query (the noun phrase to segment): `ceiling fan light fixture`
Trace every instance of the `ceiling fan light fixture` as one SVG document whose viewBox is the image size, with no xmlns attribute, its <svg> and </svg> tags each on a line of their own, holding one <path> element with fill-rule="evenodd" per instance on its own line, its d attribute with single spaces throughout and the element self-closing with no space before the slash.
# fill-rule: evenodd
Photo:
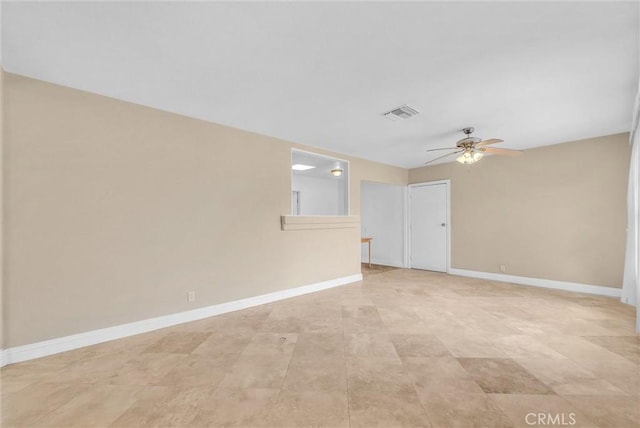
<svg viewBox="0 0 640 428">
<path fill-rule="evenodd" d="M 478 151 L 469 150 L 467 151 L 466 151 L 456 159 L 459 163 L 466 164 L 472 164 L 478 161 L 483 157 L 483 153 L 482 153 Z"/>
<path fill-rule="evenodd" d="M 447 150 L 451 152 L 442 156 L 437 157 L 426 162 L 428 164 L 450 156 L 461 154 L 455 159 L 462 164 L 473 164 L 480 160 L 485 153 L 494 155 L 517 156 L 522 154 L 522 151 L 500 148 L 486 147 L 495 144 L 502 143 L 503 140 L 494 138 L 483 140 L 477 137 L 471 137 L 471 134 L 474 130 L 473 126 L 462 129 L 466 137 L 458 141 L 455 147 L 449 147 L 429 149 L 426 152 L 431 152 L 443 150 Z"/>
</svg>

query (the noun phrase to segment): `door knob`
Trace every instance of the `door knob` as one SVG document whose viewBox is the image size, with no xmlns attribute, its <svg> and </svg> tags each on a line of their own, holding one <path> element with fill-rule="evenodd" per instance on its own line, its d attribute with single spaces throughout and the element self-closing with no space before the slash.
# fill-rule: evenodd
<svg viewBox="0 0 640 428">
<path fill-rule="evenodd" d="M 447 225 L 445 223 L 441 223 L 441 227 L 442 225 L 443 227 Z"/>
</svg>

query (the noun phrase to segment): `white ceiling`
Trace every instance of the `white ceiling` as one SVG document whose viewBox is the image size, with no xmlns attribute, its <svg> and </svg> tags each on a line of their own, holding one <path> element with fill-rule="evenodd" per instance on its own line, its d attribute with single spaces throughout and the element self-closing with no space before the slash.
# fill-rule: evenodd
<svg viewBox="0 0 640 428">
<path fill-rule="evenodd" d="M 462 137 L 461 128 L 474 125 L 478 137 L 505 139 L 501 147 L 521 149 L 628 131 L 638 78 L 639 49 L 639 2 L 504 2 L 486 3 L 348 2 L 182 3 L 176 2 L 2 3 L 2 64 L 7 71 L 338 152 L 405 167 L 417 167 L 428 159 L 425 149 L 449 146 Z M 391 122 L 380 114 L 405 103 L 421 112 L 407 121 Z"/>
</svg>

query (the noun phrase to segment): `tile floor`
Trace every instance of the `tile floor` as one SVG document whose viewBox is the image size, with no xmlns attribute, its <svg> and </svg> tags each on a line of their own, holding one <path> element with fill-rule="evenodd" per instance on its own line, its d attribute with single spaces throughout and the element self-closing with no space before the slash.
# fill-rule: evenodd
<svg viewBox="0 0 640 428">
<path fill-rule="evenodd" d="M 532 426 L 635 427 L 639 425 L 639 338 L 634 333 L 634 310 L 612 299 L 397 268 L 366 277 L 363 282 L 14 365 L 2 369 L 2 426 L 57 427 L 235 426 L 258 427 L 318 426 L 385 427 L 401 426 L 450 427 L 528 427 Z"/>
<path fill-rule="evenodd" d="M 392 270 L 399 269 L 396 267 L 372 264 L 370 268 L 368 263 L 361 263 L 361 271 L 364 278 L 374 275 L 386 272 Z"/>
</svg>

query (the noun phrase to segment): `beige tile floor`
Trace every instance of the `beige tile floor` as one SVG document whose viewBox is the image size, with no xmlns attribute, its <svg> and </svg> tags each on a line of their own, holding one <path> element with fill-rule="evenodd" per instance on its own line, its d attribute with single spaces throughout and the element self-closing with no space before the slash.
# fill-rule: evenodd
<svg viewBox="0 0 640 428">
<path fill-rule="evenodd" d="M 397 269 L 396 267 L 372 264 L 370 268 L 368 263 L 361 263 L 361 270 L 364 278 L 375 275 Z"/>
<path fill-rule="evenodd" d="M 634 333 L 634 310 L 612 299 L 397 268 L 366 277 L 363 282 L 6 367 L 2 369 L 2 426 L 66 427 L 227 426 L 340 426 L 527 427 L 531 426 L 632 427 L 639 426 L 639 338 Z"/>
</svg>

